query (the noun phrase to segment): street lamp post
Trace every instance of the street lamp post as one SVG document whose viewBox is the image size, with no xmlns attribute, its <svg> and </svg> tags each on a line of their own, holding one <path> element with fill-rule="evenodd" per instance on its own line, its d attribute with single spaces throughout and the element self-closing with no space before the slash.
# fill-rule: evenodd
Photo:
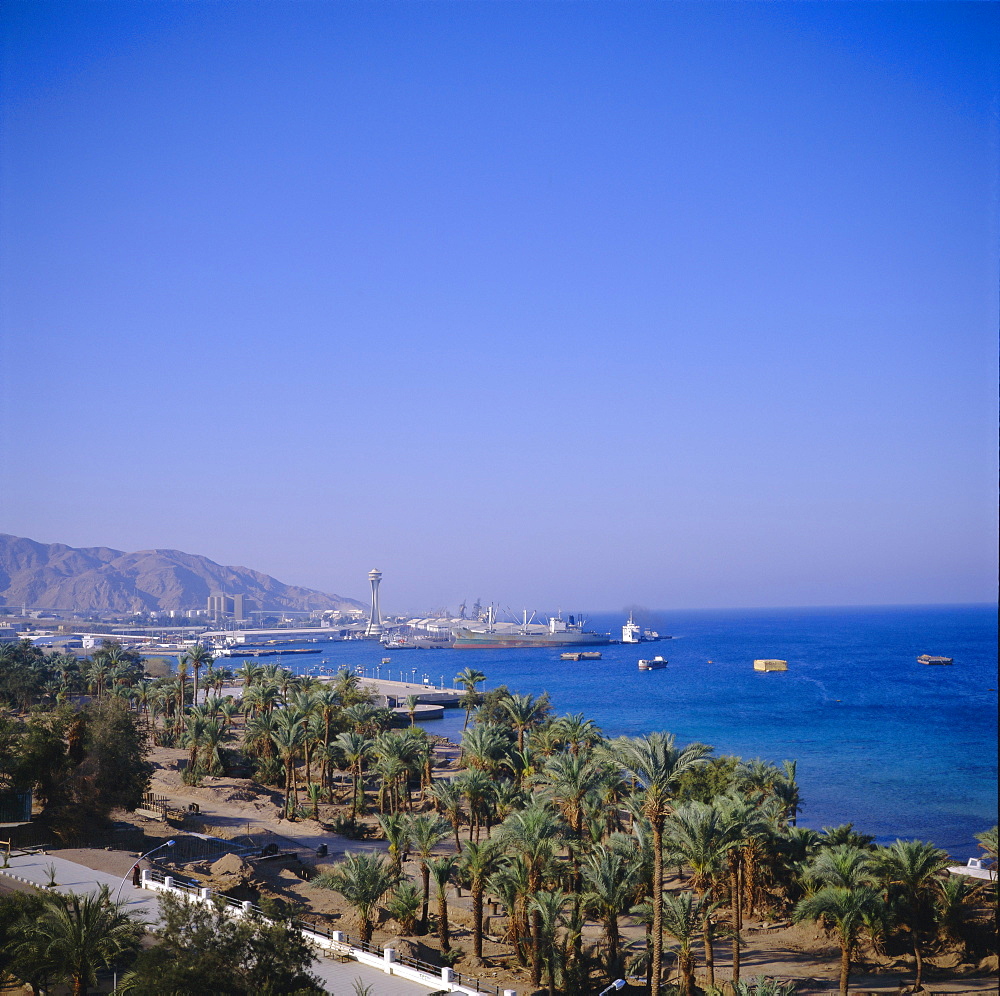
<svg viewBox="0 0 1000 996">
<path fill-rule="evenodd" d="M 618 979 L 613 982 L 600 993 L 599 996 L 606 996 L 612 992 L 623 988 L 626 984 L 625 979 Z"/>
<path fill-rule="evenodd" d="M 137 866 L 146 858 L 153 854 L 157 851 L 165 847 L 172 847 L 176 844 L 175 840 L 169 840 L 139 857 L 132 865 L 127 873 L 123 878 L 115 894 L 115 899 L 116 903 L 124 885 Z"/>
</svg>

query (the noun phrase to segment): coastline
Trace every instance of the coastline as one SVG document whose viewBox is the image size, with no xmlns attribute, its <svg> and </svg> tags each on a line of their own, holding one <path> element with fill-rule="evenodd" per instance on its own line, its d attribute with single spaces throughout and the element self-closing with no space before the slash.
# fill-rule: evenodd
<svg viewBox="0 0 1000 996">
<path fill-rule="evenodd" d="M 801 825 L 817 828 L 848 822 L 885 844 L 899 837 L 930 840 L 961 861 L 976 853 L 974 835 L 993 824 L 996 810 L 996 617 L 990 605 L 875 608 L 871 609 L 704 610 L 655 614 L 655 621 L 675 638 L 653 645 L 604 647 L 602 661 L 562 662 L 557 651 L 518 649 L 457 654 L 446 651 L 413 650 L 393 655 L 390 666 L 381 667 L 382 647 L 361 640 L 326 645 L 317 657 L 271 659 L 303 674 L 318 666 L 399 677 L 447 687 L 460 668 L 470 664 L 487 674 L 486 689 L 503 684 L 521 693 L 549 692 L 557 714 L 584 713 L 610 737 L 668 730 L 683 742 L 699 741 L 713 745 L 717 753 L 775 761 L 796 760 L 804 804 Z M 429 733 L 455 737 L 463 724 L 458 710 L 445 710 L 444 719 L 424 724 Z M 789 660 L 788 673 L 753 673 L 751 660 L 763 656 Z M 635 662 L 647 653 L 663 653 L 670 662 L 664 670 L 640 674 Z M 952 668 L 930 668 L 915 662 L 920 653 L 946 652 L 957 660 Z M 592 617 L 588 623 L 605 631 L 622 618 L 619 614 Z"/>
</svg>

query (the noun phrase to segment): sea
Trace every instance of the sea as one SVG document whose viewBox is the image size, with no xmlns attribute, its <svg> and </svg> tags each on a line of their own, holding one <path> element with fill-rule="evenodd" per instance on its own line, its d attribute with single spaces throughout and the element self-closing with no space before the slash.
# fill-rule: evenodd
<svg viewBox="0 0 1000 996">
<path fill-rule="evenodd" d="M 997 607 L 992 605 L 666 611 L 652 614 L 657 630 L 671 639 L 640 646 L 623 644 L 601 647 L 601 661 L 562 662 L 559 649 L 386 651 L 375 642 L 353 641 L 317 644 L 320 654 L 266 658 L 302 673 L 324 673 L 345 667 L 364 675 L 450 687 L 459 670 L 472 666 L 487 675 L 486 685 L 536 695 L 547 691 L 557 715 L 584 713 L 609 737 L 668 731 L 682 744 L 696 741 L 713 746 L 716 753 L 778 762 L 795 759 L 803 805 L 798 824 L 816 829 L 848 823 L 884 844 L 898 838 L 929 840 L 962 862 L 980 852 L 974 836 L 997 823 Z M 464 716 L 459 709 L 445 711 L 445 718 L 422 724 L 428 732 L 459 739 Z M 625 616 L 619 612 L 587 615 L 586 628 L 620 637 Z M 752 665 L 757 657 L 787 660 L 787 672 L 756 672 Z M 669 659 L 663 670 L 638 671 L 637 661 L 658 653 Z M 915 659 L 924 653 L 954 658 L 952 666 L 926 666 Z"/>
</svg>

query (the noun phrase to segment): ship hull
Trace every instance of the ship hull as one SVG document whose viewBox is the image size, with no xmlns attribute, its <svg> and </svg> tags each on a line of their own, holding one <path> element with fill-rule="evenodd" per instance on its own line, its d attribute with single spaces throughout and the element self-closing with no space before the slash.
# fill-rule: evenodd
<svg viewBox="0 0 1000 996">
<path fill-rule="evenodd" d="M 452 644 L 452 649 L 515 649 L 530 648 L 543 649 L 568 647 L 604 645 L 610 644 L 610 637 L 596 633 L 586 632 L 562 632 L 553 634 L 493 633 L 470 631 L 458 631 Z"/>
</svg>

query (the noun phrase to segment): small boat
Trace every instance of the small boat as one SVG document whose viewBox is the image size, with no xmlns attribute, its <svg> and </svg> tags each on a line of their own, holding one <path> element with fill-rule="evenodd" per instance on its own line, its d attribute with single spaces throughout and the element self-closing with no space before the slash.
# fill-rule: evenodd
<svg viewBox="0 0 1000 996">
<path fill-rule="evenodd" d="M 942 656 L 936 656 L 924 654 L 917 658 L 917 662 L 927 665 L 952 665 L 954 659 Z"/>
<path fill-rule="evenodd" d="M 637 666 L 641 670 L 649 670 L 665 668 L 668 662 L 664 657 L 658 655 L 650 659 L 640 659 Z"/>
<path fill-rule="evenodd" d="M 387 657 L 383 657 L 380 662 L 384 665 L 390 664 L 391 662 L 391 658 Z"/>
<path fill-rule="evenodd" d="M 585 660 L 598 660 L 602 659 L 602 652 L 592 651 L 590 652 L 583 652 L 579 654 L 580 659 Z"/>
</svg>

